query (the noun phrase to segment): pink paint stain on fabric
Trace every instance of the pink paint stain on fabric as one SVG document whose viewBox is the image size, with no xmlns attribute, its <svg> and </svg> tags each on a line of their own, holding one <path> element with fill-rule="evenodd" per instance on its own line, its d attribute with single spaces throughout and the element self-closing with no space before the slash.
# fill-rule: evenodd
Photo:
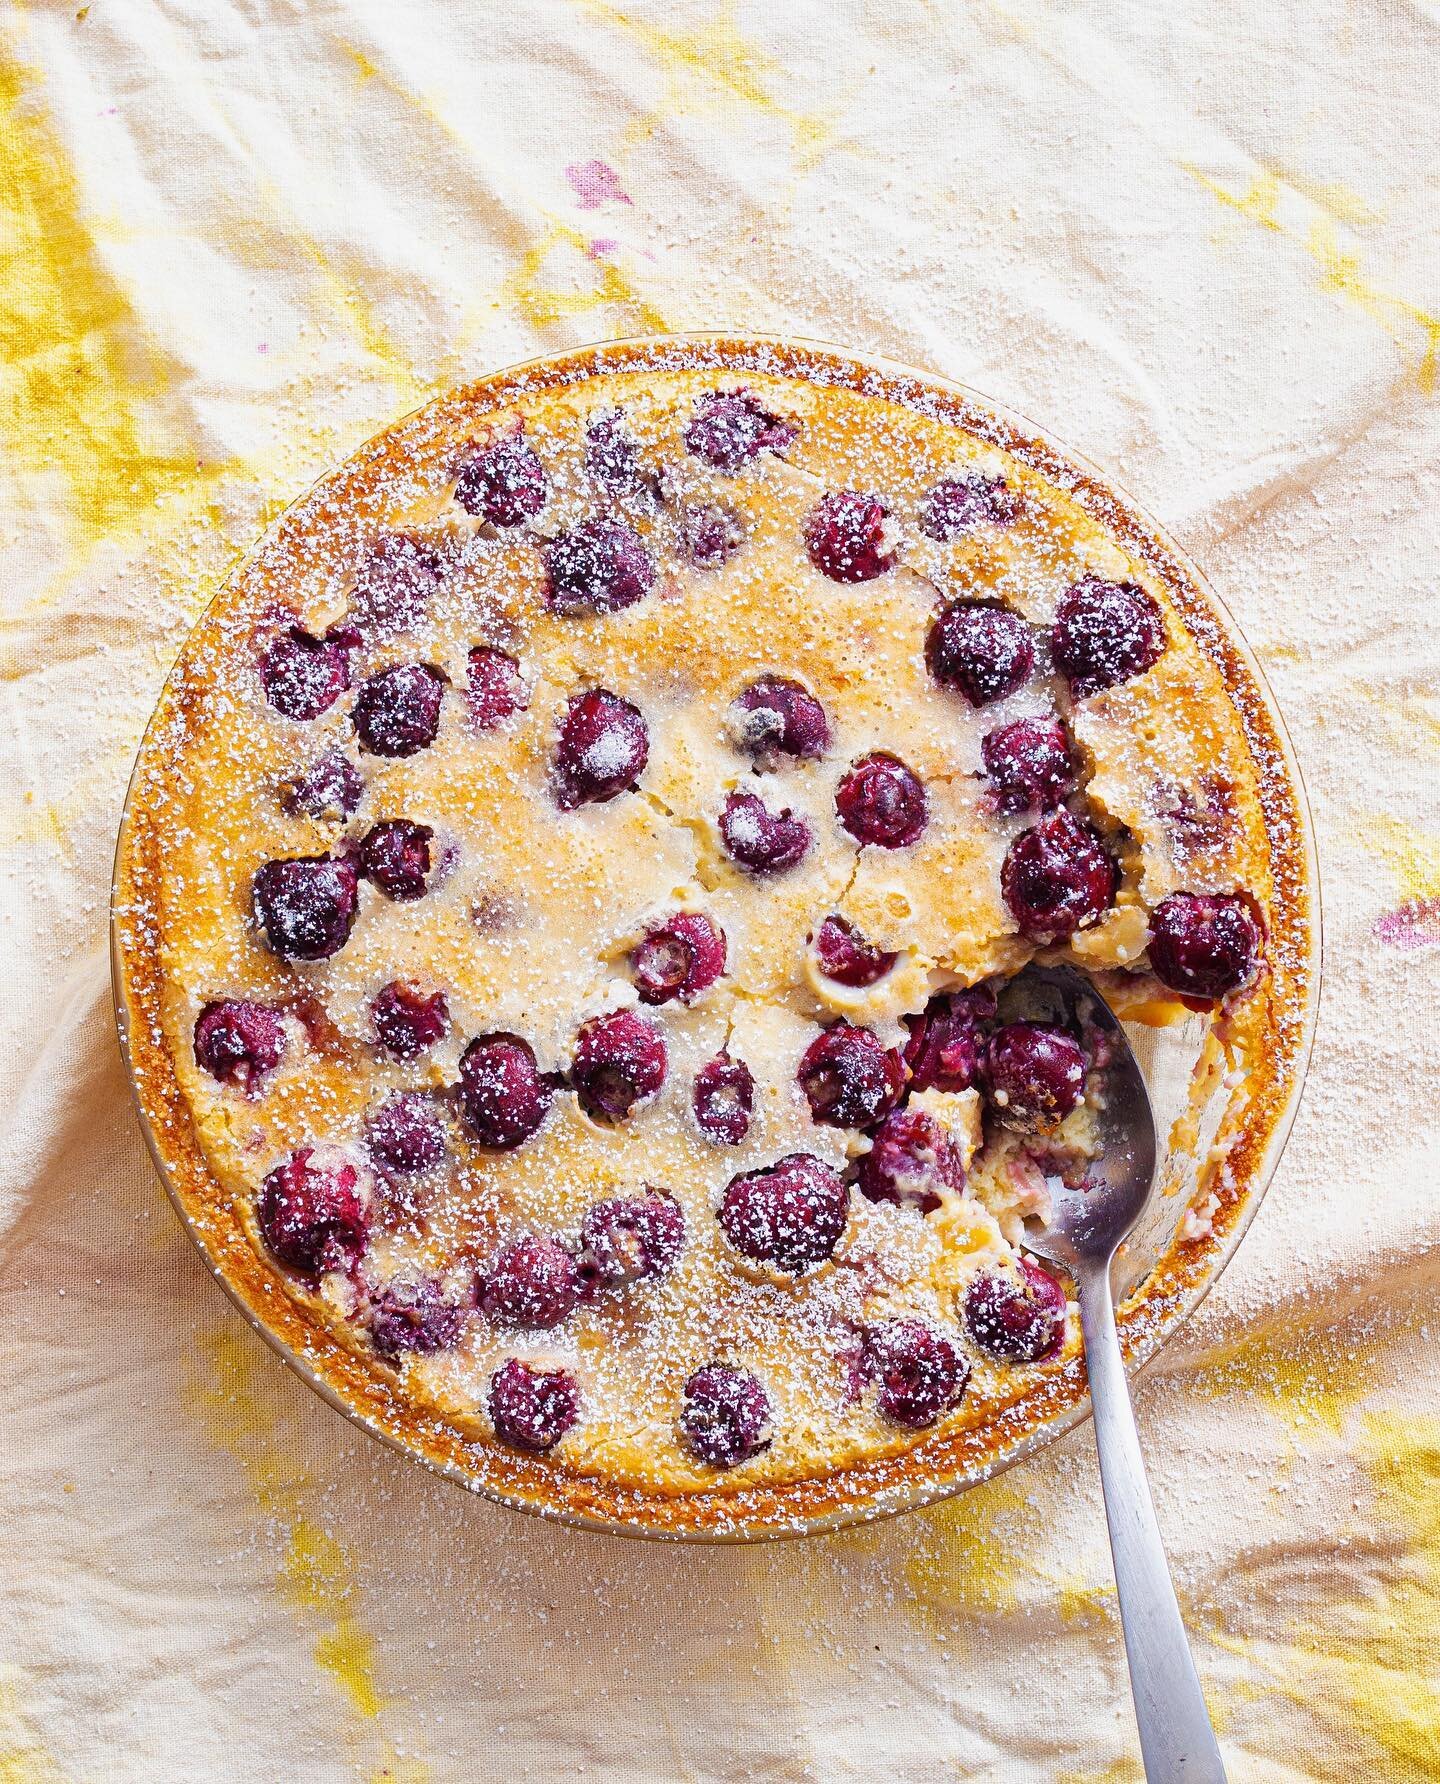
<svg viewBox="0 0 1440 1784">
<path fill-rule="evenodd" d="M 620 183 L 619 176 L 610 165 L 598 158 L 587 161 L 570 164 L 565 168 L 565 177 L 575 193 L 580 209 L 597 209 L 608 201 L 632 206 L 633 202 Z"/>
<path fill-rule="evenodd" d="M 1404 950 L 1410 950 L 1440 944 L 1440 897 L 1427 897 L 1409 900 L 1394 910 L 1383 914 L 1373 924 L 1374 935 L 1384 944 Z"/>
<path fill-rule="evenodd" d="M 603 259 L 613 254 L 621 244 L 613 238 L 595 238 L 589 244 L 586 250 L 587 256 L 594 260 Z"/>
</svg>

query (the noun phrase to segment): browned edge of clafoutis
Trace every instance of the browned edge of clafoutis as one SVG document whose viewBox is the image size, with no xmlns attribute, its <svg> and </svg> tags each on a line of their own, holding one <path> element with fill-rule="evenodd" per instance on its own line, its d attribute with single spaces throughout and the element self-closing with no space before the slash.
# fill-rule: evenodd
<svg viewBox="0 0 1440 1784">
<path fill-rule="evenodd" d="M 164 859 L 164 836 L 146 794 L 147 774 L 164 769 L 172 737 L 188 718 L 187 648 L 169 677 L 139 751 L 117 846 L 112 915 L 112 956 L 117 1015 L 142 1124 L 166 1188 L 210 1266 L 244 1315 L 315 1390 L 369 1431 L 470 1489 L 517 1508 L 617 1534 L 727 1541 L 814 1533 L 932 1502 L 986 1478 L 1067 1430 L 1087 1412 L 1083 1359 L 1045 1371 L 1024 1395 L 981 1428 L 930 1437 L 908 1451 L 789 1483 L 677 1492 L 622 1486 L 581 1474 L 557 1458 L 537 1458 L 466 1438 L 442 1419 L 410 1403 L 388 1370 L 307 1317 L 254 1246 L 201 1151 L 160 1026 L 162 938 L 145 915 Z M 803 342 L 717 336 L 653 337 L 581 349 L 510 368 L 446 393 L 377 436 L 287 511 L 267 535 L 270 540 L 312 530 L 317 495 L 359 506 L 376 480 L 424 441 L 465 427 L 522 393 L 551 389 L 604 373 L 702 369 L 763 373 L 855 390 L 948 422 L 1013 454 L 1069 494 L 1140 557 L 1164 583 L 1186 625 L 1225 681 L 1257 768 L 1273 877 L 1266 975 L 1243 1003 L 1248 1097 L 1208 1231 L 1192 1241 L 1176 1238 L 1120 1314 L 1123 1342 L 1133 1365 L 1150 1356 L 1200 1300 L 1226 1264 L 1256 1208 L 1293 1118 L 1312 1034 L 1319 970 L 1319 901 L 1308 819 L 1294 762 L 1251 660 L 1192 566 L 1098 476 L 1016 417 L 1001 414 L 959 387 L 895 366 Z M 201 628 L 245 571 L 242 564 L 217 593 Z"/>
</svg>

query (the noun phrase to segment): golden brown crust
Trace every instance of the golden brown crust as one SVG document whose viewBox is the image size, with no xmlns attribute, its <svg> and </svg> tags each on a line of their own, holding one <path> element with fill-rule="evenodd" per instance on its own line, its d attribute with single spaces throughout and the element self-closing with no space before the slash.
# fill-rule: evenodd
<svg viewBox="0 0 1440 1784">
<path fill-rule="evenodd" d="M 1308 1041 L 1315 967 L 1314 888 L 1301 799 L 1281 734 L 1249 662 L 1191 570 L 1118 495 L 1023 426 L 934 381 L 795 344 L 699 339 L 617 344 L 522 367 L 449 394 L 378 438 L 282 519 L 262 550 L 221 593 L 195 638 L 216 645 L 215 617 L 243 599 L 249 612 L 297 601 L 285 578 L 302 555 L 316 587 L 344 575 L 354 534 L 332 524 L 335 516 L 374 516 L 383 487 L 387 514 L 434 500 L 412 466 L 473 439 L 486 414 L 539 394 L 585 388 L 586 380 L 699 370 L 790 380 L 807 422 L 807 451 L 826 453 L 827 408 L 815 396 L 827 386 L 922 415 L 996 447 L 1071 499 L 1141 565 L 1198 648 L 1196 685 L 1171 691 L 1206 708 L 1228 695 L 1250 759 L 1243 788 L 1229 790 L 1240 858 L 1254 867 L 1268 928 L 1267 973 L 1227 1017 L 1226 1044 L 1248 1069 L 1242 1092 L 1231 1100 L 1199 1189 L 1207 1217 L 1172 1243 L 1121 1317 L 1131 1354 L 1147 1355 L 1217 1274 L 1259 1198 L 1267 1155 L 1283 1137 Z M 117 858 L 115 932 L 117 999 L 142 1114 L 171 1194 L 221 1279 L 248 1315 L 332 1401 L 380 1434 L 471 1486 L 514 1504 L 623 1530 L 717 1538 L 793 1531 L 873 1515 L 938 1496 L 988 1473 L 1067 1424 L 1083 1403 L 1083 1366 L 1072 1352 L 982 1421 L 815 1474 L 779 1481 L 722 1482 L 705 1491 L 683 1476 L 623 1482 L 567 1466 L 561 1455 L 533 1460 L 495 1444 L 475 1422 L 424 1407 L 373 1354 L 275 1273 L 253 1241 L 243 1209 L 218 1178 L 193 1115 L 169 992 L 173 971 L 158 898 L 174 845 L 156 789 L 184 767 L 184 740 L 209 676 L 205 650 L 193 641 L 164 692 L 141 752 Z M 1091 783 L 1094 802 L 1141 839 L 1137 872 L 1149 904 L 1179 883 L 1174 860 L 1146 840 L 1145 813 L 1127 806 L 1123 776 L 1114 790 Z M 1113 752 L 1104 739 L 1135 731 L 1123 687 L 1090 703 L 1078 737 L 1101 763 Z M 857 875 L 848 911 L 882 943 L 887 886 Z M 951 581 L 992 573 L 953 547 L 940 567 Z M 1181 722 L 1156 748 L 1203 747 L 1204 725 Z M 521 606 L 534 600 L 533 568 L 517 554 L 512 579 Z M 1011 963 L 1001 956 L 957 966 L 956 977 L 973 978 Z M 1202 889 L 1207 866 L 1190 862 L 1184 882 Z M 1213 864 L 1216 885 L 1237 883 L 1223 861 Z M 336 1070 L 333 1094 L 344 1100 L 346 1072 Z M 684 640 L 674 636 L 667 647 L 679 660 Z"/>
</svg>

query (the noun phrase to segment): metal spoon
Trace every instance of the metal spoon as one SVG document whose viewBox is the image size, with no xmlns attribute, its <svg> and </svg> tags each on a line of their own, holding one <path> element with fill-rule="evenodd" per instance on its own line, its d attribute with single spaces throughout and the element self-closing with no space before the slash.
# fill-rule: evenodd
<svg viewBox="0 0 1440 1784">
<path fill-rule="evenodd" d="M 1027 1231 L 1027 1245 L 1071 1273 L 1077 1290 L 1101 1477 L 1141 1748 L 1149 1784 L 1225 1784 L 1225 1772 L 1187 1642 L 1146 1479 L 1115 1322 L 1110 1273 L 1117 1248 L 1133 1230 L 1152 1193 L 1158 1160 L 1155 1119 L 1143 1076 L 1118 1020 L 1086 980 L 1070 968 L 1030 968 L 1010 983 L 1003 1008 L 1007 1019 L 1057 1020 L 1072 1028 L 1079 1020 L 1104 1034 L 1112 1050 L 1102 1077 L 1104 1104 L 1098 1114 L 1102 1151 L 1079 1188 L 1053 1187 L 1050 1223 Z"/>
</svg>

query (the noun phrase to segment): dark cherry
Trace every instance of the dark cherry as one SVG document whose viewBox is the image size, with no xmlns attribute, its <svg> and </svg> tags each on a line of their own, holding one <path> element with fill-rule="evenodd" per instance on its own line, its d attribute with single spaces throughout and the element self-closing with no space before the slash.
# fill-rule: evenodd
<svg viewBox="0 0 1440 1784">
<path fill-rule="evenodd" d="M 365 636 L 381 638 L 416 630 L 424 621 L 440 582 L 440 560 L 434 551 L 423 542 L 403 534 L 387 534 L 378 539 L 358 566 L 349 617 Z"/>
<path fill-rule="evenodd" d="M 648 933 L 631 954 L 630 965 L 642 1002 L 655 1006 L 677 998 L 686 1005 L 715 982 L 724 971 L 726 962 L 726 939 L 723 931 L 702 912 L 679 912 Z"/>
<path fill-rule="evenodd" d="M 994 810 L 1004 814 L 1039 813 L 1059 805 L 1077 786 L 1076 766 L 1064 726 L 1057 718 L 1045 717 L 1016 719 L 984 735 L 980 746 Z"/>
<path fill-rule="evenodd" d="M 836 808 L 841 824 L 854 839 L 863 845 L 898 848 L 913 844 L 923 832 L 928 821 L 928 800 L 923 784 L 910 768 L 893 755 L 877 751 L 857 761 L 840 782 L 836 795 Z"/>
<path fill-rule="evenodd" d="M 731 706 L 731 730 L 739 747 L 766 767 L 773 767 L 780 754 L 796 758 L 817 758 L 823 755 L 831 738 L 826 712 L 819 700 L 793 679 L 767 673 L 742 690 Z"/>
<path fill-rule="evenodd" d="M 744 525 L 732 511 L 717 504 L 690 504 L 680 514 L 679 529 L 680 542 L 688 563 L 701 570 L 713 570 L 722 567 L 743 544 L 745 537 Z"/>
<path fill-rule="evenodd" d="M 401 1060 L 412 1060 L 436 1044 L 446 1034 L 449 1024 L 448 1000 L 442 991 L 426 992 L 420 987 L 405 981 L 394 981 L 383 987 L 372 1000 L 371 1015 L 377 1042 L 392 1057 Z"/>
<path fill-rule="evenodd" d="M 553 1084 L 539 1071 L 532 1048 L 521 1038 L 504 1032 L 480 1037 L 470 1043 L 460 1061 L 457 1096 L 465 1127 L 477 1144 L 497 1150 L 513 1150 L 535 1133 L 545 1119 L 553 1094 Z"/>
<path fill-rule="evenodd" d="M 922 508 L 919 527 L 926 536 L 938 542 L 946 542 L 985 524 L 1001 526 L 1010 524 L 1020 511 L 1017 498 L 1003 478 L 971 470 L 945 479 L 929 490 Z"/>
<path fill-rule="evenodd" d="M 491 1261 L 480 1285 L 479 1303 L 487 1318 L 496 1323 L 528 1329 L 551 1329 L 565 1322 L 581 1299 L 582 1285 L 575 1259 L 558 1241 L 544 1235 L 533 1234 L 505 1245 Z"/>
<path fill-rule="evenodd" d="M 608 490 L 617 495 L 637 494 L 647 491 L 649 484 L 641 464 L 638 445 L 627 429 L 622 411 L 611 409 L 594 414 L 586 424 L 584 462 L 587 472 Z"/>
<path fill-rule="evenodd" d="M 728 794 L 719 822 L 721 841 L 726 853 L 738 866 L 757 874 L 779 873 L 795 866 L 808 851 L 812 836 L 808 824 L 788 808 L 773 814 L 757 794 L 737 792 Z"/>
<path fill-rule="evenodd" d="M 319 639 L 297 625 L 273 639 L 260 659 L 260 676 L 268 703 L 283 717 L 297 721 L 310 721 L 325 712 L 350 687 L 350 653 L 359 640 L 350 628 L 332 629 Z"/>
<path fill-rule="evenodd" d="M 846 919 L 834 914 L 826 917 L 810 941 L 821 971 L 825 977 L 851 988 L 863 988 L 872 985 L 889 973 L 898 957 L 898 953 L 880 950 L 858 933 Z"/>
<path fill-rule="evenodd" d="M 920 1092 L 932 1089 L 957 1093 L 971 1087 L 979 1075 L 984 1042 L 981 1025 L 995 1016 L 997 1000 L 989 990 L 982 987 L 934 996 L 923 1013 L 905 1017 L 910 1037 L 903 1052 L 911 1090 Z"/>
<path fill-rule="evenodd" d="M 746 1137 L 752 1117 L 755 1087 L 752 1073 L 744 1062 L 723 1052 L 708 1062 L 695 1076 L 692 1095 L 692 1106 L 696 1122 L 703 1136 L 714 1144 L 737 1145 Z"/>
<path fill-rule="evenodd" d="M 430 827 L 403 818 L 378 822 L 366 834 L 360 846 L 360 866 L 362 874 L 387 897 L 396 902 L 414 902 L 426 893 L 432 860 L 431 844 L 434 834 Z"/>
<path fill-rule="evenodd" d="M 965 1296 L 963 1307 L 965 1325 L 976 1347 L 992 1359 L 1014 1363 L 1034 1363 L 1055 1354 L 1063 1344 L 1066 1325 L 1066 1294 L 1055 1278 L 1028 1259 L 1021 1259 L 1016 1272 L 988 1271 L 974 1277 Z"/>
<path fill-rule="evenodd" d="M 825 494 L 813 508 L 805 523 L 805 542 L 811 562 L 825 576 L 840 583 L 853 584 L 875 579 L 895 566 L 896 552 L 886 547 L 885 526 L 888 510 L 876 496 L 844 489 Z"/>
<path fill-rule="evenodd" d="M 942 1191 L 963 1192 L 966 1179 L 962 1158 L 947 1129 L 936 1118 L 924 1110 L 907 1107 L 889 1113 L 875 1132 L 870 1150 L 860 1158 L 856 1173 L 857 1188 L 870 1201 L 915 1209 L 924 1216 L 942 1207 Z"/>
<path fill-rule="evenodd" d="M 444 1158 L 446 1149 L 444 1124 L 439 1109 L 431 1096 L 419 1091 L 400 1091 L 392 1094 L 371 1115 L 366 1126 L 366 1144 L 371 1156 L 384 1172 L 402 1175 L 418 1174 L 435 1168 Z"/>
<path fill-rule="evenodd" d="M 1058 1127 L 1083 1099 L 1088 1063 L 1086 1054 L 1075 1039 L 1062 1028 L 1022 1020 L 997 1029 L 989 1038 L 984 1067 L 985 1097 L 1002 1124 L 1017 1131 L 1047 1133 Z"/>
<path fill-rule="evenodd" d="M 518 431 L 496 441 L 466 462 L 459 472 L 454 497 L 466 511 L 502 528 L 514 527 L 540 513 L 548 496 L 548 479 L 539 458 Z"/>
<path fill-rule="evenodd" d="M 1035 826 L 1021 833 L 1010 845 L 1002 865 L 1001 886 L 1004 899 L 1022 933 L 1034 941 L 1061 941 L 1094 921 L 1113 903 L 1118 881 L 1118 868 L 1093 827 L 1061 806 L 1041 819 Z"/>
<path fill-rule="evenodd" d="M 357 696 L 351 717 L 364 752 L 388 758 L 406 758 L 431 745 L 438 733 L 445 682 L 442 672 L 431 664 L 399 664 L 366 678 Z"/>
<path fill-rule="evenodd" d="M 358 868 L 350 857 L 319 856 L 275 860 L 261 866 L 253 882 L 254 907 L 271 949 L 282 958 L 314 961 L 336 954 L 349 938 L 358 910 Z"/>
<path fill-rule="evenodd" d="M 553 797 L 562 810 L 573 810 L 585 803 L 606 803 L 633 785 L 647 764 L 650 738 L 644 717 L 634 704 L 601 687 L 571 697 L 560 724 L 552 776 Z"/>
<path fill-rule="evenodd" d="M 764 1387 L 751 1372 L 716 1362 L 698 1369 L 685 1384 L 678 1426 L 683 1441 L 699 1461 L 712 1468 L 731 1468 L 763 1452 L 771 1443 L 772 1404 Z"/>
<path fill-rule="evenodd" d="M 446 1297 L 440 1285 L 431 1278 L 400 1279 L 387 1285 L 373 1300 L 369 1314 L 371 1340 L 382 1355 L 392 1359 L 406 1353 L 429 1355 L 454 1347 L 458 1343 L 470 1308 Z"/>
<path fill-rule="evenodd" d="M 364 779 L 357 767 L 339 749 L 328 752 L 312 763 L 284 790 L 283 805 L 292 815 L 305 816 L 320 821 L 345 821 L 357 809 L 364 791 Z"/>
<path fill-rule="evenodd" d="M 539 1453 L 547 1452 L 578 1422 L 580 1398 L 576 1380 L 568 1371 L 538 1369 L 517 1358 L 509 1358 L 493 1374 L 488 1388 L 487 1409 L 498 1438 L 512 1446 Z"/>
<path fill-rule="evenodd" d="M 956 1345 L 932 1327 L 917 1319 L 888 1319 L 867 1327 L 863 1334 L 862 1373 L 877 1386 L 875 1405 L 880 1415 L 911 1430 L 930 1427 L 958 1405 L 968 1384 L 971 1369 Z"/>
<path fill-rule="evenodd" d="M 621 1009 L 585 1021 L 576 1035 L 571 1079 L 582 1106 L 594 1120 L 617 1121 L 627 1118 L 636 1105 L 657 1094 L 664 1083 L 667 1069 L 667 1051 L 662 1033 L 650 1022 L 631 1009 Z"/>
<path fill-rule="evenodd" d="M 472 722 L 480 730 L 491 730 L 528 705 L 528 698 L 516 659 L 505 651 L 486 645 L 476 645 L 468 653 L 467 695 Z"/>
<path fill-rule="evenodd" d="M 1051 638 L 1052 654 L 1057 670 L 1067 678 L 1072 699 L 1084 698 L 1145 672 L 1157 662 L 1166 648 L 1165 625 L 1158 605 L 1144 589 L 1133 583 L 1114 583 L 1088 575 L 1066 592 L 1057 606 Z"/>
<path fill-rule="evenodd" d="M 1153 972 L 1168 989 L 1193 997 L 1216 1000 L 1247 983 L 1254 973 L 1262 947 L 1262 931 L 1249 901 L 1237 895 L 1198 895 L 1180 891 L 1169 896 L 1154 911 L 1150 920 L 1149 958 Z"/>
<path fill-rule="evenodd" d="M 667 1190 L 649 1190 L 636 1197 L 606 1199 L 590 1208 L 581 1227 L 579 1266 L 582 1280 L 599 1288 L 616 1288 L 651 1277 L 667 1274 L 676 1264 L 685 1243 L 686 1222 L 679 1204 Z"/>
<path fill-rule="evenodd" d="M 684 443 L 688 451 L 716 470 L 732 475 L 764 451 L 783 453 L 798 435 L 798 426 L 766 410 L 750 390 L 706 392 L 696 400 L 694 415 L 684 431 Z"/>
<path fill-rule="evenodd" d="M 899 1100 L 904 1084 L 904 1066 L 899 1052 L 887 1049 L 871 1030 L 840 1021 L 823 1030 L 808 1046 L 800 1062 L 796 1077 L 806 1096 L 815 1122 L 840 1128 L 866 1128 L 881 1120 Z"/>
<path fill-rule="evenodd" d="M 622 610 L 640 601 L 652 588 L 657 571 L 638 533 L 624 521 L 602 515 L 582 522 L 540 547 L 547 578 L 547 598 L 552 609 L 563 614 L 610 613 Z"/>
<path fill-rule="evenodd" d="M 785 1273 L 798 1274 L 829 1259 L 843 1234 L 848 1220 L 848 1188 L 842 1178 L 822 1160 L 808 1153 L 794 1153 L 763 1169 L 735 1177 L 728 1185 L 718 1212 L 719 1223 L 731 1245 L 745 1257 L 771 1264 Z"/>
<path fill-rule="evenodd" d="M 264 1078 L 280 1064 L 286 1049 L 286 1035 L 281 1012 L 266 1005 L 238 998 L 208 1001 L 198 1015 L 194 1030 L 194 1049 L 198 1064 L 218 1081 L 236 1087 L 248 1095 L 256 1095 Z"/>
<path fill-rule="evenodd" d="M 962 694 L 972 707 L 981 708 L 1004 698 L 1022 686 L 1035 668 L 1034 633 L 1020 616 L 1002 607 L 980 602 L 959 601 L 946 606 L 933 621 L 927 636 L 925 655 L 931 675 L 944 686 Z"/>
<path fill-rule="evenodd" d="M 256 1215 L 265 1244 L 279 1262 L 296 1273 L 312 1279 L 330 1271 L 345 1271 L 355 1264 L 366 1249 L 371 1221 L 370 1207 L 355 1166 L 347 1162 L 324 1164 L 317 1162 L 312 1147 L 301 1148 L 264 1178 L 257 1200 Z"/>
</svg>

